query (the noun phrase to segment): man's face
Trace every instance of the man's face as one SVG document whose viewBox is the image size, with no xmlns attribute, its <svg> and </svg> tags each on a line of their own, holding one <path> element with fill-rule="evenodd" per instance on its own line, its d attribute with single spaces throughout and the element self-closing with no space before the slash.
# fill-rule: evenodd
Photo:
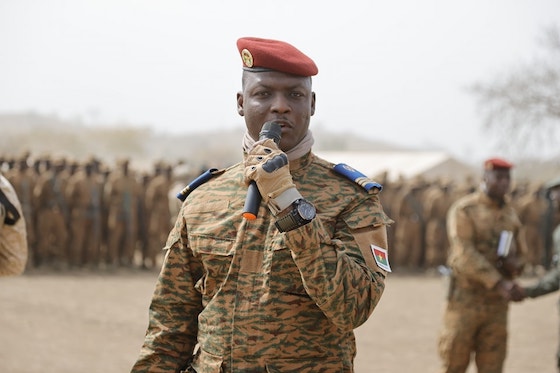
<svg viewBox="0 0 560 373">
<path fill-rule="evenodd" d="M 505 194 L 509 191 L 511 182 L 510 170 L 506 169 L 495 169 L 497 170 L 486 171 L 485 174 L 484 180 L 486 184 L 486 192 L 488 196 L 494 199 L 501 200 L 504 198 Z"/>
<path fill-rule="evenodd" d="M 552 188 L 551 187 L 549 194 L 549 198 L 552 200 L 556 201 L 560 201 L 560 186 L 556 186 Z"/>
<path fill-rule="evenodd" d="M 300 77 L 274 71 L 269 72 L 244 72 L 244 78 L 243 91 L 237 94 L 237 101 L 238 113 L 245 118 L 248 134 L 257 141 L 262 127 L 265 122 L 275 120 L 282 126 L 282 135 L 279 147 L 284 151 L 288 151 L 297 145 L 305 136 L 309 128 L 310 118 L 315 112 L 315 95 L 311 89 L 311 77 Z"/>
</svg>

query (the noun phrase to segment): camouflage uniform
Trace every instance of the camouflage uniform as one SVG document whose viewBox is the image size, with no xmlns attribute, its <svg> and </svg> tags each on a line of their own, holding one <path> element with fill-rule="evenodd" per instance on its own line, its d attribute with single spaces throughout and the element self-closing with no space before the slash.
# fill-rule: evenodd
<svg viewBox="0 0 560 373">
<path fill-rule="evenodd" d="M 28 255 L 27 266 L 30 267 L 34 266 L 35 254 L 35 218 L 36 212 L 34 208 L 34 203 L 33 190 L 37 179 L 35 174 L 29 167 L 27 163 L 27 158 L 21 158 L 18 163 L 18 167 L 13 169 L 13 171 L 5 175 L 13 187 L 20 201 L 26 227 L 28 250 Z"/>
<path fill-rule="evenodd" d="M 333 173 L 330 164 L 309 153 L 290 163 L 290 172 L 299 191 L 317 207 L 318 215 L 310 224 L 281 234 L 274 225 L 275 219 L 266 206 L 261 204 L 257 219 L 249 222 L 241 217 L 247 188 L 244 179 L 244 166 L 240 164 L 231 167 L 193 191 L 184 203 L 166 245 L 167 252 L 150 308 L 150 321 L 141 354 L 132 372 L 177 372 L 193 358 L 191 369 L 199 373 L 220 372 L 353 372 L 353 361 L 356 351 L 353 329 L 364 323 L 374 310 L 383 292 L 386 272 L 377 266 L 370 244 L 386 247 L 386 225 L 391 222 L 382 209 L 378 197 L 378 189 L 372 189 L 369 193 L 351 181 Z"/>
<path fill-rule="evenodd" d="M 137 213 L 139 204 L 140 190 L 140 185 L 129 171 L 129 161 L 124 161 L 120 163 L 121 171 L 111 175 L 105 187 L 105 202 L 108 207 L 108 219 L 107 226 L 108 232 L 107 255 L 106 260 L 109 265 L 117 265 L 132 266 L 137 242 Z"/>
<path fill-rule="evenodd" d="M 98 266 L 100 258 L 101 230 L 101 200 L 103 191 L 103 187 L 97 174 L 93 172 L 93 164 L 85 164 L 85 170 L 76 173 L 70 177 L 67 188 L 67 193 L 69 204 L 71 207 L 71 223 L 72 235 L 70 249 L 70 264 L 80 266 L 86 265 L 93 266 Z"/>
<path fill-rule="evenodd" d="M 402 197 L 399 202 L 395 211 L 397 218 L 398 225 L 395 234 L 395 246 L 396 268 L 414 269 L 418 269 L 423 266 L 424 258 L 425 226 L 424 207 L 422 203 L 422 186 L 415 181 L 408 189 L 404 188 Z"/>
<path fill-rule="evenodd" d="M 53 168 L 47 171 L 39 177 L 34 189 L 34 195 L 37 205 L 37 265 L 52 264 L 58 267 L 67 265 L 68 254 L 67 251 L 68 246 L 68 235 L 67 222 L 69 217 L 68 212 L 68 208 L 65 194 L 66 182 L 62 175 L 63 165 L 61 162 L 56 162 Z"/>
<path fill-rule="evenodd" d="M 26 229 L 25 220 L 19 200 L 14 189 L 8 180 L 0 172 L 0 191 L 4 200 L 0 200 L 0 277 L 18 275 L 22 274 L 25 268 L 27 259 L 28 252 L 26 236 Z M 12 221 L 6 221 L 7 218 Z"/>
<path fill-rule="evenodd" d="M 554 231 L 553 236 L 554 250 L 555 254 L 554 267 L 547 272 L 539 281 L 537 284 L 530 286 L 524 288 L 525 293 L 528 297 L 533 298 L 539 297 L 560 290 L 560 262 L 559 258 L 560 254 L 560 225 L 558 225 Z M 557 366 L 560 370 L 560 345 L 557 352 Z"/>
<path fill-rule="evenodd" d="M 526 251 L 525 244 L 520 234 L 521 225 L 513 206 L 509 203 L 500 206 L 486 195 L 482 190 L 460 199 L 451 206 L 448 215 L 447 227 L 451 248 L 448 262 L 452 270 L 452 274 L 446 310 L 444 316 L 443 328 L 439 342 L 439 351 L 443 364 L 443 372 L 454 373 L 465 372 L 470 362 L 471 352 L 475 352 L 475 360 L 479 373 L 501 372 L 506 355 L 508 303 L 494 287 L 503 277 L 496 264 L 498 258 L 497 251 L 500 234 L 503 230 L 511 231 L 514 235 L 511 250 L 521 257 Z"/>
<path fill-rule="evenodd" d="M 440 265 L 444 265 L 446 262 L 449 245 L 446 227 L 446 221 L 447 213 L 451 205 L 454 201 L 454 196 L 452 192 L 452 186 L 450 182 L 431 190 L 426 197 L 426 215 L 427 219 L 426 232 L 426 246 L 425 265 L 429 268 L 434 268 Z"/>
<path fill-rule="evenodd" d="M 541 187 L 535 191 L 522 198 L 519 202 L 519 206 L 518 213 L 524 229 L 527 242 L 531 242 L 531 250 L 528 254 L 528 262 L 534 267 L 542 265 L 545 260 L 545 249 L 544 251 L 545 241 L 546 213 L 548 205 Z"/>
<path fill-rule="evenodd" d="M 161 248 L 165 243 L 166 237 L 173 224 L 170 211 L 169 194 L 171 179 L 169 170 L 162 173 L 151 180 L 146 190 L 146 196 L 145 201 L 147 210 L 149 211 L 148 231 L 149 242 L 143 264 L 148 267 L 154 267 L 157 263 L 158 255 L 161 255 Z"/>
</svg>

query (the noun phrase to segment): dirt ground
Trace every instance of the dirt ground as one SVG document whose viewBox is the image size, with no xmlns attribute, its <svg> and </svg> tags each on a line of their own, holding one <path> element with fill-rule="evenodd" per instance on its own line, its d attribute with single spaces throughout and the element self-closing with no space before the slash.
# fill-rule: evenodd
<svg viewBox="0 0 560 373">
<path fill-rule="evenodd" d="M 15 373 L 53 372 L 60 373 L 100 372 L 109 373 L 128 372 L 137 356 L 147 324 L 147 311 L 157 272 L 122 270 L 113 273 L 70 272 L 61 274 L 29 273 L 19 277 L 0 279 L 0 372 Z M 436 349 L 437 337 L 444 305 L 444 286 L 442 278 L 434 276 L 393 274 L 388 279 L 385 294 L 370 320 L 356 330 L 358 349 L 356 373 L 382 372 L 387 373 L 438 372 L 439 363 Z M 505 372 L 510 373 L 530 372 L 541 373 L 554 373 L 555 355 L 558 337 L 557 293 L 511 306 L 509 348 Z M 472 365 L 468 372 L 476 372 Z M 534 282 L 528 278 L 522 282 Z"/>
</svg>

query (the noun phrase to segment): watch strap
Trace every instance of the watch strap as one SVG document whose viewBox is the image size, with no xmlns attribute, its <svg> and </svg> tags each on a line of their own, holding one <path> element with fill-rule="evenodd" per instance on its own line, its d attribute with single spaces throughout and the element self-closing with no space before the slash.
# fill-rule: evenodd
<svg viewBox="0 0 560 373">
<path fill-rule="evenodd" d="M 275 224 L 279 231 L 284 232 L 290 231 L 297 228 L 307 224 L 313 220 L 314 214 L 309 220 L 301 215 L 299 209 L 301 204 L 305 203 L 310 205 L 314 210 L 314 207 L 307 201 L 302 199 L 298 199 L 292 203 L 292 207 L 286 214 L 282 214 L 277 220 Z"/>
<path fill-rule="evenodd" d="M 286 232 L 297 228 L 303 225 L 296 217 L 297 211 L 297 207 L 293 207 L 289 213 L 280 218 L 276 220 L 275 224 L 280 232 Z"/>
</svg>

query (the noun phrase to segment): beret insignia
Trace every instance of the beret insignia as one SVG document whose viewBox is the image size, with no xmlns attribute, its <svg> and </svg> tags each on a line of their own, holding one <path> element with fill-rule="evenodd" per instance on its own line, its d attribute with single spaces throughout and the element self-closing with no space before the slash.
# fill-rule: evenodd
<svg viewBox="0 0 560 373">
<path fill-rule="evenodd" d="M 242 59 L 244 63 L 247 67 L 253 67 L 253 57 L 251 53 L 248 49 L 243 49 L 241 52 Z"/>
</svg>

